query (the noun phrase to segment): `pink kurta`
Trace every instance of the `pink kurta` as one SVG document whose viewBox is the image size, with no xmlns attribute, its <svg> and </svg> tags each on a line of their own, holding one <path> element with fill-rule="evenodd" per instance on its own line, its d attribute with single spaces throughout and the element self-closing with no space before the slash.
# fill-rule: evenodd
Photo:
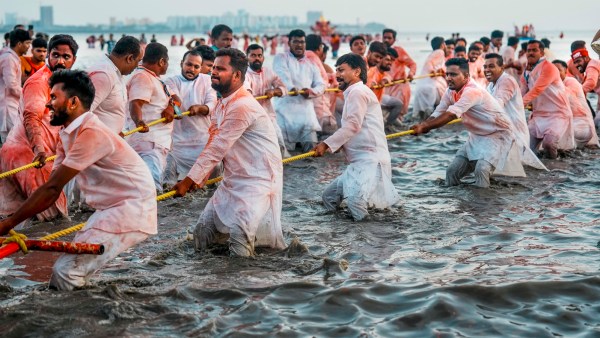
<svg viewBox="0 0 600 338">
<path fill-rule="evenodd" d="M 516 50 L 511 46 L 505 46 L 502 50 L 502 56 L 504 65 L 507 65 L 512 64 L 517 61 L 517 57 Z M 511 67 L 506 69 L 505 72 L 515 78 L 515 80 L 519 81 L 520 77 L 520 75 L 517 69 Z"/>
<path fill-rule="evenodd" d="M 478 57 L 478 59 L 474 62 L 469 62 L 469 70 L 471 78 L 479 85 L 483 88 L 487 87 L 488 82 L 483 72 L 483 68 L 484 60 L 482 57 Z"/>
<path fill-rule="evenodd" d="M 142 232 L 146 234 L 157 234 L 157 209 L 156 194 L 150 172 L 142 160 L 132 148 L 119 136 L 110 129 L 93 114 L 88 112 L 80 116 L 60 132 L 61 140 L 57 149 L 57 158 L 54 163 L 54 169 L 61 165 L 80 171 L 75 178 L 81 190 L 86 195 L 86 203 L 96 210 L 88 220 L 83 230 L 96 229 L 111 233 Z"/>
<path fill-rule="evenodd" d="M 438 76 L 436 77 L 420 79 L 417 83 L 415 91 L 413 114 L 421 111 L 429 113 L 434 111 L 434 107 L 438 104 L 445 91 L 447 88 L 447 84 L 443 76 Z M 427 58 L 421 71 L 420 75 L 423 76 L 428 75 L 433 72 L 438 72 L 441 70 L 445 70 L 445 54 L 443 50 L 439 49 L 432 52 Z"/>
<path fill-rule="evenodd" d="M 57 144 L 59 140 L 59 128 L 49 125 L 51 115 L 45 106 L 50 98 L 50 90 L 48 82 L 52 72 L 48 66 L 44 66 L 26 81 L 23 88 L 23 97 L 21 101 L 22 120 L 17 123 L 11 131 L 6 142 L 0 149 L 0 168 L 3 172 L 17 168 L 31 163 L 34 158 L 41 152 L 45 152 L 48 157 L 55 153 Z M 0 181 L 0 214 L 6 215 L 14 213 L 19 206 L 40 186 L 47 182 L 50 175 L 52 166 L 47 164 L 40 169 L 27 169 Z M 54 205 L 36 216 L 41 220 L 49 220 L 59 215 L 68 215 L 66 196 L 62 193 Z"/>
<path fill-rule="evenodd" d="M 377 86 L 377 87 L 381 86 L 384 79 L 391 83 L 392 78 L 388 72 L 381 72 L 377 66 L 369 68 L 367 75 L 367 86 L 371 88 L 380 103 L 381 103 L 384 91 L 384 87 L 376 88 L 372 88 Z"/>
<path fill-rule="evenodd" d="M 564 82 L 565 86 L 569 94 L 569 100 L 573 116 L 573 125 L 575 141 L 580 146 L 586 145 L 600 146 L 594 123 L 592 113 L 587 103 L 583 87 L 574 77 L 565 77 Z"/>
<path fill-rule="evenodd" d="M 314 98 L 313 102 L 317 118 L 323 128 L 323 121 L 333 119 L 332 111 L 331 110 L 330 99 L 325 95 L 321 95 Z M 324 84 L 328 84 L 328 75 L 319 56 L 312 51 L 306 51 L 305 56 L 308 60 L 318 68 L 322 79 Z"/>
<path fill-rule="evenodd" d="M 417 70 L 417 66 L 415 62 L 403 48 L 399 46 L 392 46 L 398 52 L 398 56 L 392 64 L 392 67 L 390 71 L 391 78 L 394 80 L 398 80 L 407 78 L 406 68 L 408 68 L 408 76 L 413 77 L 415 76 Z M 410 83 L 406 82 L 385 88 L 384 93 L 401 100 L 403 104 L 403 109 L 400 115 L 405 116 L 408 110 L 411 94 Z"/>
<path fill-rule="evenodd" d="M 281 225 L 281 219 L 283 175 L 282 159 L 273 125 L 267 113 L 247 90 L 242 87 L 227 97 L 219 101 L 211 118 L 211 139 L 187 176 L 197 183 L 202 182 L 222 160 L 223 164 L 223 180 L 209 201 L 206 208 L 214 210 L 227 229 L 217 229 L 221 232 L 228 233 L 233 227 L 241 227 L 246 234 L 249 241 L 257 239 L 256 245 L 278 248 L 285 247 Z"/>
<path fill-rule="evenodd" d="M 4 138 L 15 124 L 19 123 L 19 114 L 18 110 L 22 92 L 21 85 L 21 77 L 22 73 L 20 57 L 9 47 L 0 57 L 0 133 L 4 133 Z M 13 95 L 18 92 L 17 96 Z"/>
<path fill-rule="evenodd" d="M 523 95 L 524 106 L 533 104 L 533 111 L 529 120 L 530 130 L 530 135 L 541 140 L 547 134 L 552 134 L 559 138 L 558 148 L 567 150 L 575 147 L 573 136 L 572 121 L 572 115 L 566 90 L 559 73 L 558 69 L 550 62 L 542 58 L 532 71 L 526 71 L 521 78 L 521 91 Z"/>
<path fill-rule="evenodd" d="M 472 79 L 458 92 L 448 89 L 432 116 L 436 117 L 445 112 L 449 112 L 462 119 L 465 127 L 469 133 L 469 137 L 465 145 L 456 154 L 464 157 L 471 161 L 484 160 L 495 166 L 494 174 L 525 177 L 525 173 L 521 161 L 520 155 L 515 142 L 515 137 L 511 130 L 512 124 L 497 100 L 492 97 L 486 90 L 475 84 Z"/>
<path fill-rule="evenodd" d="M 97 115 L 101 121 L 117 134 L 123 131 L 125 124 L 127 112 L 127 94 L 121 73 L 108 56 L 104 55 L 101 61 L 87 69 L 87 71 L 95 87 L 95 97 L 90 109 L 93 113 Z"/>
<path fill-rule="evenodd" d="M 600 75 L 600 60 L 590 59 L 587 66 L 585 70 L 585 76 L 582 85 L 584 93 L 594 92 L 600 97 L 600 83 L 599 79 Z M 597 110 L 600 111 L 600 100 L 599 98 L 597 105 Z"/>
</svg>

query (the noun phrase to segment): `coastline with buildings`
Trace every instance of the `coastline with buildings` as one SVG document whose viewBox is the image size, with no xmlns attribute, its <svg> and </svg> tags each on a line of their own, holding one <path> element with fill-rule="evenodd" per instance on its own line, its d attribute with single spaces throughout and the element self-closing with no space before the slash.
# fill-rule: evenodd
<svg viewBox="0 0 600 338">
<path fill-rule="evenodd" d="M 320 20 L 324 20 L 324 13 L 320 11 L 307 11 L 305 19 L 302 23 L 298 16 L 286 16 L 254 15 L 245 10 L 239 10 L 235 12 L 228 11 L 221 15 L 204 16 L 200 15 L 178 16 L 168 16 L 164 22 L 156 22 L 146 18 L 131 18 L 119 19 L 112 16 L 107 24 L 68 25 L 62 25 L 54 23 L 54 15 L 53 6 L 40 6 L 40 14 L 39 19 L 24 17 L 15 12 L 6 12 L 1 26 L 4 31 L 11 31 L 15 25 L 20 24 L 31 26 L 37 32 L 88 33 L 102 32 L 107 33 L 120 33 L 124 32 L 137 33 L 184 33 L 188 32 L 201 33 L 208 32 L 215 24 L 225 24 L 229 26 L 238 34 L 248 33 L 253 34 L 269 34 L 286 33 L 292 29 L 298 28 L 310 31 L 310 27 Z M 363 23 L 357 18 L 357 22 L 353 24 L 349 23 L 333 23 L 337 31 L 348 34 L 361 33 L 374 33 L 379 32 L 384 28 L 384 24 L 375 22 Z"/>
</svg>

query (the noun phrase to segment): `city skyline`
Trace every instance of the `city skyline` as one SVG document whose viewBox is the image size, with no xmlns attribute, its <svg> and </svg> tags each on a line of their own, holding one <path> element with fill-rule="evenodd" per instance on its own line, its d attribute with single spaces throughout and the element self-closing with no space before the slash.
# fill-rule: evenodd
<svg viewBox="0 0 600 338">
<path fill-rule="evenodd" d="M 248 2 L 240 0 L 228 0 L 227 7 L 215 6 L 210 2 L 201 2 L 189 0 L 171 0 L 167 7 L 159 0 L 131 1 L 104 0 L 100 2 L 90 2 L 65 0 L 43 1 L 23 0 L 19 2 L 5 3 L 0 12 L 0 16 L 4 23 L 8 14 L 16 14 L 17 19 L 27 19 L 40 22 L 39 6 L 53 6 L 54 25 L 107 25 L 111 22 L 145 20 L 154 23 L 167 23 L 169 17 L 216 17 L 244 10 L 252 16 L 273 17 L 296 17 L 298 25 L 306 23 L 306 16 L 309 11 L 323 12 L 324 17 L 334 24 L 358 24 L 362 25 L 372 22 L 378 22 L 401 31 L 420 32 L 453 31 L 471 31 L 497 29 L 508 31 L 515 25 L 533 23 L 538 30 L 598 30 L 595 14 L 600 12 L 600 3 L 584 0 L 572 0 L 563 6 L 549 6 L 547 2 L 539 0 L 525 2 L 518 0 L 506 0 L 497 4 L 497 8 L 492 8 L 494 3 L 482 5 L 480 10 L 473 6 L 473 2 L 462 0 L 450 2 L 439 0 L 417 1 L 391 1 L 383 0 L 370 6 L 364 6 L 365 2 L 355 0 L 322 2 L 313 0 L 305 0 L 301 2 L 285 2 L 270 0 L 255 0 L 249 7 Z"/>
</svg>

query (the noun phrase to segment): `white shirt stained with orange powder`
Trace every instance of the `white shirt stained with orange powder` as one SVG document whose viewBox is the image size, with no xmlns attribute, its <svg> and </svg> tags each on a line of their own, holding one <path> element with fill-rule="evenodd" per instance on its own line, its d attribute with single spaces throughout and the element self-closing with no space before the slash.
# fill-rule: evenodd
<svg viewBox="0 0 600 338">
<path fill-rule="evenodd" d="M 529 121 L 530 129 L 530 135 L 541 140 L 545 135 L 550 133 L 559 138 L 558 149 L 573 149 L 575 146 L 573 135 L 572 120 L 572 115 L 566 90 L 557 68 L 550 62 L 541 58 L 537 65 L 530 71 L 525 71 L 521 79 L 520 87 L 523 97 L 523 101 L 525 106 L 532 104 L 534 108 Z"/>
<path fill-rule="evenodd" d="M 119 136 L 110 129 L 93 114 L 88 112 L 80 116 L 60 132 L 61 140 L 57 149 L 57 158 L 54 163 L 54 169 L 61 165 L 80 171 L 75 178 L 86 199 L 86 203 L 96 210 L 88 220 L 83 230 L 93 228 L 112 233 L 121 233 L 137 231 L 151 235 L 157 233 L 157 208 L 156 195 L 152 177 L 146 165 L 134 150 Z"/>
<path fill-rule="evenodd" d="M 252 95 L 242 87 L 229 96 L 219 100 L 211 117 L 211 137 L 207 145 L 188 174 L 191 179 L 197 183 L 202 182 L 222 160 L 223 164 L 223 180 L 209 201 L 219 218 L 229 229 L 239 226 L 245 231 L 249 239 L 257 238 L 256 246 L 285 247 L 281 225 L 281 219 L 283 173 L 282 160 L 274 128 L 269 116 Z"/>
<path fill-rule="evenodd" d="M 447 84 L 443 76 L 438 76 L 436 77 L 429 77 L 418 80 L 416 85 L 413 111 L 416 112 L 422 111 L 427 112 L 432 112 L 434 109 L 434 105 L 438 103 L 447 88 Z M 439 49 L 432 52 L 427 58 L 421 71 L 420 76 L 426 76 L 433 72 L 437 72 L 441 70 L 445 70 L 445 62 L 446 60 L 444 50 Z"/>
<path fill-rule="evenodd" d="M 405 49 L 399 46 L 392 46 L 398 52 L 398 57 L 393 61 L 390 73 L 392 80 L 398 80 L 406 78 L 407 76 L 414 77 L 417 70 L 416 62 L 412 59 Z M 403 102 L 403 106 L 402 115 L 406 115 L 408 111 L 411 94 L 410 83 L 406 82 L 385 88 L 384 93 L 386 94 L 399 99 Z M 408 75 L 406 70 L 408 67 Z"/>
<path fill-rule="evenodd" d="M 600 146 L 591 110 L 587 103 L 583 87 L 574 77 L 565 77 L 564 82 L 565 86 L 569 94 L 569 100 L 573 116 L 573 126 L 575 139 L 578 144 L 582 143 L 593 146 Z"/>
<path fill-rule="evenodd" d="M 469 133 L 468 141 L 456 154 L 465 157 L 471 161 L 484 160 L 495 166 L 494 174 L 525 177 L 525 173 L 521 161 L 521 157 L 515 141 L 515 136 L 512 131 L 513 126 L 503 109 L 495 98 L 471 79 L 459 91 L 447 90 L 432 116 L 436 117 L 445 112 L 449 112 L 462 119 L 462 123 Z"/>
<path fill-rule="evenodd" d="M 50 90 L 48 82 L 52 73 L 48 66 L 44 66 L 26 81 L 23 88 L 23 96 L 21 102 L 22 120 L 17 121 L 0 150 L 0 169 L 4 172 L 29 164 L 39 153 L 43 152 L 48 156 L 54 155 L 59 139 L 58 133 L 60 128 L 50 125 L 51 115 L 46 107 L 50 97 Z M 24 170 L 8 178 L 0 180 L 0 214 L 5 215 L 12 214 L 35 190 L 48 181 L 52 167 L 50 163 L 41 168 Z M 49 220 L 59 215 L 68 215 L 66 196 L 62 192 L 54 205 L 36 216 L 40 220 Z"/>
<path fill-rule="evenodd" d="M 88 68 L 87 71 L 95 87 L 95 96 L 90 111 L 97 115 L 101 121 L 117 134 L 123 131 L 125 124 L 127 113 L 127 95 L 123 78 L 119 70 L 106 54 L 98 63 Z"/>
<path fill-rule="evenodd" d="M 0 55 L 0 132 L 4 133 L 8 133 L 13 126 L 19 122 L 19 113 L 18 111 L 20 98 L 22 93 L 21 84 L 21 62 L 19 57 L 12 49 L 8 48 L 5 52 Z M 19 94 L 18 96 L 10 95 L 10 92 L 14 92 Z"/>
<path fill-rule="evenodd" d="M 599 82 L 600 74 L 600 60 L 590 59 L 587 66 L 585 70 L 585 76 L 582 84 L 583 90 L 586 93 L 590 92 L 594 92 L 600 96 L 600 80 Z M 597 110 L 600 110 L 600 100 L 598 100 Z"/>
<path fill-rule="evenodd" d="M 384 79 L 386 79 L 389 83 L 392 79 L 389 73 L 380 71 L 377 66 L 369 67 L 367 74 L 367 86 L 371 88 L 377 98 L 379 102 L 381 102 L 383 95 L 385 87 L 381 87 Z"/>
</svg>

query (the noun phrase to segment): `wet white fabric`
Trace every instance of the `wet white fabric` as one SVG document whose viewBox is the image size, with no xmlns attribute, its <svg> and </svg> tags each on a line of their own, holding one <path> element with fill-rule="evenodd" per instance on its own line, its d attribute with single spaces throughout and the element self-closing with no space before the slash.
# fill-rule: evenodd
<svg viewBox="0 0 600 338">
<path fill-rule="evenodd" d="M 223 164 L 223 180 L 209 201 L 206 208 L 214 208 L 219 218 L 227 228 L 241 227 L 249 240 L 256 237 L 256 245 L 283 248 L 284 244 L 281 223 L 283 174 L 282 159 L 273 125 L 267 113 L 247 90 L 242 87 L 229 96 L 220 100 L 211 116 L 211 138 L 187 176 L 197 183 L 201 183 L 222 160 Z"/>
<path fill-rule="evenodd" d="M 542 170 L 548 170 L 530 148 L 530 136 L 525 114 L 523 102 L 519 86 L 516 80 L 505 71 L 498 79 L 496 83 L 490 82 L 487 88 L 488 92 L 496 99 L 512 123 L 513 128 L 512 130 L 516 139 L 517 145 L 521 152 L 521 157 L 523 164 Z"/>
<path fill-rule="evenodd" d="M 486 90 L 469 80 L 458 93 L 448 88 L 432 117 L 436 117 L 445 112 L 449 112 L 462 119 L 462 123 L 470 134 L 465 145 L 457 151 L 457 156 L 463 156 L 470 161 L 485 160 L 495 168 L 494 174 L 499 175 L 526 177 L 512 130 L 512 124 L 497 101 Z"/>
<path fill-rule="evenodd" d="M 209 109 L 209 115 L 204 115 L 188 116 L 174 122 L 172 137 L 173 141 L 171 152 L 169 154 L 169 162 L 173 161 L 176 167 L 177 179 L 181 180 L 185 177 L 204 148 L 209 138 L 210 116 L 214 109 L 217 99 L 216 91 L 211 86 L 210 76 L 205 74 L 201 74 L 192 81 L 186 79 L 183 75 L 179 74 L 164 81 L 169 87 L 174 95 L 176 95 L 182 100 L 181 111 L 188 111 L 192 105 L 206 105 Z"/>
<path fill-rule="evenodd" d="M 573 115 L 573 123 L 574 137 L 578 148 L 581 148 L 587 145 L 596 147 L 600 146 L 598 136 L 595 130 L 594 120 L 589 106 L 586 99 L 582 85 L 573 77 L 566 77 L 563 81 L 568 92 L 569 96 L 569 101 Z"/>
<path fill-rule="evenodd" d="M 358 204 L 380 208 L 387 208 L 398 202 L 399 198 L 391 179 L 391 162 L 384 130 L 383 118 L 380 104 L 372 90 L 360 81 L 348 87 L 344 92 L 344 105 L 340 128 L 324 141 L 329 147 L 330 152 L 335 152 L 342 148 L 349 164 L 345 171 L 330 186 L 340 187 L 333 190 L 329 189 L 334 195 L 343 193 L 343 197 L 351 201 L 362 201 Z M 358 215 L 363 213 L 359 210 L 355 211 L 351 209 L 351 213 Z M 322 198 L 326 199 L 326 193 Z M 349 202 L 349 207 L 353 204 Z"/>
<path fill-rule="evenodd" d="M 506 46 L 502 48 L 501 55 L 503 59 L 503 64 L 506 65 L 511 64 L 517 61 L 517 54 L 515 49 L 511 46 Z M 519 81 L 521 75 L 519 74 L 518 70 L 512 67 L 506 69 L 505 72 L 506 73 L 511 76 L 517 81 Z"/>
<path fill-rule="evenodd" d="M 317 141 L 316 132 L 321 130 L 314 107 L 313 98 L 324 93 L 326 86 L 317 67 L 305 57 L 298 59 L 289 52 L 276 55 L 273 62 L 273 69 L 285 86 L 287 90 L 309 88 L 312 92 L 307 100 L 300 95 L 294 96 L 286 96 L 275 99 L 274 105 L 277 116 L 277 121 L 281 129 L 288 150 L 294 150 L 297 142 L 306 143 L 313 143 Z"/>
<path fill-rule="evenodd" d="M 280 89 L 285 97 L 288 91 L 283 83 L 275 73 L 273 70 L 263 65 L 260 72 L 256 72 L 249 67 L 246 73 L 245 86 L 254 96 L 264 96 L 267 90 Z M 277 136 L 280 148 L 285 148 L 285 145 L 282 132 L 277 121 L 276 113 L 272 102 L 274 98 L 269 99 L 263 99 L 258 101 L 268 114 L 274 126 Z"/>
<path fill-rule="evenodd" d="M 117 134 L 123 131 L 125 125 L 127 109 L 127 94 L 125 88 L 123 77 L 119 70 L 108 56 L 104 55 L 99 62 L 86 69 L 95 88 L 95 97 L 90 109 L 101 121 Z"/>
<path fill-rule="evenodd" d="M 136 151 L 149 169 L 153 179 L 156 191 L 161 192 L 163 191 L 164 174 L 167 162 L 167 157 L 169 150 L 154 142 L 138 141 L 129 145 Z"/>
<path fill-rule="evenodd" d="M 566 90 L 557 68 L 550 62 L 542 58 L 532 71 L 525 71 L 520 84 L 524 105 L 533 104 L 533 110 L 528 123 L 530 131 L 530 137 L 535 139 L 542 140 L 548 135 L 552 135 L 552 139 L 556 139 L 558 149 L 569 150 L 575 147 L 573 132 L 572 121 L 573 116 L 570 107 Z"/>
<path fill-rule="evenodd" d="M 141 232 L 135 232 L 113 233 L 93 228 L 77 232 L 73 241 L 79 243 L 102 244 L 105 252 L 101 255 L 88 255 L 66 254 L 61 255 L 55 262 L 49 285 L 59 290 L 68 291 L 78 287 L 82 287 L 88 282 L 92 275 L 106 264 L 128 249 L 147 239 L 148 234 Z"/>
<path fill-rule="evenodd" d="M 444 93 L 447 88 L 447 84 L 443 76 L 437 76 L 439 77 L 428 78 L 424 78 L 417 81 L 414 95 L 413 110 L 413 116 L 416 116 L 421 119 L 428 117 L 435 109 Z M 445 70 L 445 64 L 446 58 L 443 50 L 439 49 L 434 51 L 428 56 L 420 73 L 421 76 L 428 75 L 433 72 L 437 72 L 441 70 Z"/>
</svg>

